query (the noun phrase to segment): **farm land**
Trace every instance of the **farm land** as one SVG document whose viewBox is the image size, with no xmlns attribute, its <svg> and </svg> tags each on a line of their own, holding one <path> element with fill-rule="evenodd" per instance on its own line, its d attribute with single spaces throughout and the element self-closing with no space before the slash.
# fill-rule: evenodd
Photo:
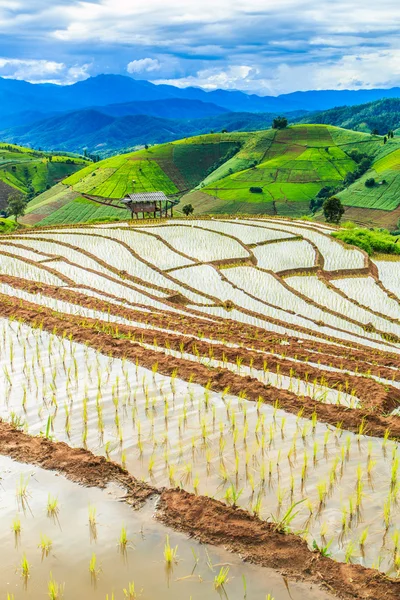
<svg viewBox="0 0 400 600">
<path fill-rule="evenodd" d="M 182 207 L 189 203 L 193 205 L 196 214 L 240 215 L 244 214 L 277 216 L 297 218 L 310 213 L 310 202 L 324 186 L 334 188 L 341 185 L 346 175 L 355 171 L 358 165 L 351 156 L 354 151 L 371 158 L 372 165 L 368 172 L 339 194 L 350 219 L 360 223 L 381 220 L 396 229 L 399 185 L 399 141 L 396 137 L 384 144 L 382 137 L 321 125 L 295 125 L 281 131 L 271 130 L 247 133 L 208 134 L 156 146 L 93 163 L 65 178 L 60 186 L 56 186 L 29 203 L 23 222 L 30 225 L 49 225 L 88 222 L 107 217 L 123 220 L 128 217 L 127 212 L 116 207 L 117 200 L 129 193 L 160 191 L 181 199 L 176 208 L 177 216 L 182 215 Z M 365 180 L 372 177 L 376 179 L 376 185 L 366 188 Z"/>
<path fill-rule="evenodd" d="M 1 533 L 7 556 L 1 567 L 0 593 L 9 598 L 87 598 L 91 599 L 215 597 L 269 599 L 398 598 L 400 590 L 399 469 L 400 407 L 400 267 L 396 257 L 371 256 L 332 237 L 333 227 L 299 220 L 250 216 L 237 218 L 196 218 L 134 224 L 128 222 L 27 228 L 0 237 L 0 343 L 1 363 L 0 436 L 3 514 Z M 140 157 L 134 160 L 111 159 L 102 175 L 95 164 L 71 176 L 67 184 L 73 193 L 108 185 L 123 186 L 117 170 L 126 169 L 144 189 L 168 171 Z M 306 149 L 306 167 L 319 171 L 328 146 L 326 131 L 313 130 L 314 149 Z M 297 162 L 305 132 L 298 128 L 295 145 L 279 134 L 291 162 Z M 340 147 L 330 150 L 329 176 L 348 167 Z M 271 161 L 277 160 L 269 137 L 263 149 L 268 167 L 258 168 L 267 182 Z M 184 178 L 198 181 L 205 164 Z M 181 185 L 169 164 L 171 187 Z M 36 200 L 43 212 L 52 195 Z M 217 149 L 213 160 L 225 151 Z"/>
</svg>

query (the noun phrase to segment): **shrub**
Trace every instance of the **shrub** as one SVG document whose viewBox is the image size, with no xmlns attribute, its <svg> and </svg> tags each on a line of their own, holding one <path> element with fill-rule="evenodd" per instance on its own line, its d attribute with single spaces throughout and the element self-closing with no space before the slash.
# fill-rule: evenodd
<svg viewBox="0 0 400 600">
<path fill-rule="evenodd" d="M 249 188 L 249 191 L 252 193 L 262 193 L 262 191 L 263 191 L 261 187 L 253 186 Z"/>
<path fill-rule="evenodd" d="M 194 211 L 192 204 L 188 204 L 184 206 L 183 205 L 182 212 L 187 216 L 191 215 Z"/>
<path fill-rule="evenodd" d="M 354 228 L 354 229 L 345 231 L 343 230 L 332 233 L 333 236 L 349 244 L 354 245 L 366 251 L 371 256 L 374 252 L 390 254 L 400 254 L 400 244 L 397 244 L 392 235 L 386 229 L 375 229 Z"/>
</svg>

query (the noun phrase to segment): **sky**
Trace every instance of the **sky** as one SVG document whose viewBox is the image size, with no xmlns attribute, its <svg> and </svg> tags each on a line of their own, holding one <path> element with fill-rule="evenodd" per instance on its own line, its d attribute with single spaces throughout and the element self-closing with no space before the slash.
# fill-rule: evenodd
<svg viewBox="0 0 400 600">
<path fill-rule="evenodd" d="M 84 0 L 0 0 L 0 76 L 25 80 L 36 83 L 46 82 L 70 84 L 101 73 L 115 73 L 183 87 L 191 85 L 208 89 L 237 89 L 261 95 L 276 95 L 298 90 L 321 89 L 352 89 L 400 86 L 400 0 Z"/>
</svg>

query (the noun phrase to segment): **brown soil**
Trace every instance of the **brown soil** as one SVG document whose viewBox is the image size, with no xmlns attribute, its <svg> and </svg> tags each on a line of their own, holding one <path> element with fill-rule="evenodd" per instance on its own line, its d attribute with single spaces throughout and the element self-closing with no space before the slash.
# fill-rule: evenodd
<svg viewBox="0 0 400 600">
<path fill-rule="evenodd" d="M 324 364 L 342 369 L 346 367 L 353 371 L 391 378 L 397 375 L 393 370 L 385 370 L 385 367 L 400 367 L 400 356 L 394 353 L 382 352 L 371 348 L 367 350 L 361 346 L 343 341 L 340 346 L 307 340 L 301 340 L 285 335 L 270 332 L 252 325 L 236 322 L 213 316 L 211 322 L 206 315 L 178 315 L 167 312 L 143 312 L 137 304 L 134 308 L 118 306 L 84 294 L 85 290 L 78 292 L 0 274 L 0 281 L 34 294 L 39 293 L 88 308 L 94 309 L 157 327 L 168 329 L 187 334 L 194 334 L 198 332 L 204 337 L 246 345 L 256 350 L 285 354 L 296 359 L 319 363 L 322 356 Z M 115 299 L 127 303 L 121 297 Z M 307 333 L 314 334 L 310 328 Z"/>
<path fill-rule="evenodd" d="M 169 376 L 176 370 L 179 377 L 203 385 L 210 385 L 212 390 L 219 391 L 229 390 L 234 395 L 245 393 L 248 400 L 257 401 L 261 397 L 264 402 L 273 405 L 277 403 L 284 410 L 296 414 L 300 411 L 304 417 L 310 417 L 315 411 L 318 420 L 336 426 L 340 423 L 342 427 L 351 431 L 358 431 L 362 423 L 364 433 L 382 437 L 388 429 L 392 437 L 400 439 L 400 418 L 396 416 L 386 417 L 379 413 L 386 408 L 375 405 L 373 409 L 350 409 L 337 405 L 322 404 L 307 397 L 298 397 L 295 393 L 268 386 L 248 376 L 241 376 L 221 368 L 212 368 L 180 358 L 171 357 L 150 349 L 146 349 L 131 340 L 122 338 L 116 331 L 121 327 L 115 327 L 90 319 L 56 313 L 42 306 L 39 313 L 38 306 L 13 298 L 0 295 L 0 315 L 6 317 L 15 317 L 35 327 L 41 326 L 50 333 L 65 334 L 78 343 L 84 343 L 104 353 L 117 358 L 124 358 L 150 369 L 157 363 L 157 372 Z"/>
<path fill-rule="evenodd" d="M 213 499 L 190 494 L 180 490 L 170 490 L 162 492 L 160 504 L 161 519 L 168 525 L 191 535 L 205 543 L 222 544 L 231 551 L 239 553 L 245 560 L 278 570 L 283 575 L 293 579 L 300 579 L 321 585 L 341 599 L 355 599 L 394 600 L 400 598 L 400 580 L 390 580 L 377 571 L 356 565 L 338 563 L 329 558 L 324 557 L 319 553 L 310 551 L 305 541 L 292 534 L 286 535 L 276 531 L 273 525 L 250 515 L 245 511 L 228 507 Z"/>
<path fill-rule="evenodd" d="M 74 449 L 62 442 L 56 442 L 40 437 L 33 437 L 15 429 L 10 425 L 0 421 L 0 453 L 21 462 L 37 465 L 48 470 L 59 471 L 71 480 L 89 486 L 104 487 L 113 481 L 126 489 L 125 501 L 138 508 L 146 499 L 157 493 L 161 498 L 155 517 L 174 529 L 180 530 L 204 543 L 223 546 L 232 552 L 239 553 L 243 559 L 265 567 L 273 568 L 288 578 L 316 584 L 328 590 L 335 596 L 344 600 L 356 599 L 395 600 L 400 597 L 400 581 L 390 579 L 377 571 L 357 565 L 344 565 L 310 550 L 305 542 L 295 535 L 279 533 L 273 526 L 242 510 L 229 507 L 220 502 L 206 497 L 193 495 L 181 490 L 157 490 L 137 480 L 117 464 L 97 456 L 84 449 Z"/>
<path fill-rule="evenodd" d="M 154 488 L 132 477 L 116 463 L 108 461 L 103 456 L 97 456 L 84 449 L 72 448 L 64 442 L 55 442 L 44 437 L 35 437 L 28 435 L 0 420 L 0 454 L 8 456 L 20 462 L 36 465 L 48 470 L 59 471 L 71 480 L 84 485 L 104 488 L 108 483 L 116 482 L 127 487 L 138 505 L 155 492 Z"/>
</svg>

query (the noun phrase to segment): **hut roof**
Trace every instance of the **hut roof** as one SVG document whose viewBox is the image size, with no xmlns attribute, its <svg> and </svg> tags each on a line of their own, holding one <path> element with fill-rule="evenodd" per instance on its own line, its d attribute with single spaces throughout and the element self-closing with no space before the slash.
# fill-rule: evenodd
<svg viewBox="0 0 400 600">
<path fill-rule="evenodd" d="M 122 203 L 126 204 L 145 203 L 149 202 L 162 201 L 167 202 L 168 200 L 167 196 L 162 192 L 150 192 L 146 193 L 140 193 L 128 194 L 127 197 L 121 200 Z"/>
</svg>

